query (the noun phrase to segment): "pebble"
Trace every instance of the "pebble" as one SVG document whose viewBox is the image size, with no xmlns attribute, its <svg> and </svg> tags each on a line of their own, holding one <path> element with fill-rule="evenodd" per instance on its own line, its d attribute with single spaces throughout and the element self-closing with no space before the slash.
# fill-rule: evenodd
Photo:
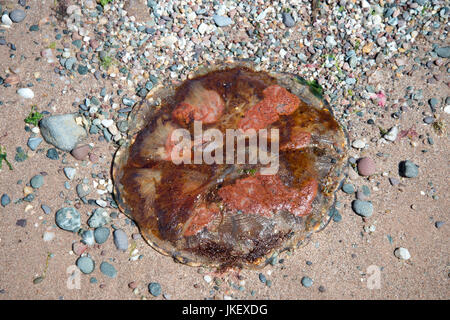
<svg viewBox="0 0 450 320">
<path fill-rule="evenodd" d="M 360 140 L 355 140 L 354 142 L 353 140 L 352 147 L 353 147 L 357 149 L 363 149 L 365 146 L 366 145 L 364 141 Z"/>
<path fill-rule="evenodd" d="M 31 186 L 35 189 L 38 189 L 43 185 L 44 181 L 44 177 L 41 175 L 35 175 L 30 181 Z"/>
<path fill-rule="evenodd" d="M 435 223 L 435 227 L 439 229 L 440 228 L 444 225 L 444 222 L 442 221 L 436 221 Z"/>
<path fill-rule="evenodd" d="M 352 202 L 352 208 L 356 214 L 357 214 L 363 217 L 368 217 L 372 216 L 373 210 L 373 206 L 371 202 L 369 201 L 364 201 L 357 199 Z"/>
<path fill-rule="evenodd" d="M 57 211 L 55 216 L 56 224 L 62 229 L 68 231 L 76 232 L 81 226 L 81 218 L 80 213 L 74 208 L 70 207 L 66 207 Z"/>
<path fill-rule="evenodd" d="M 156 282 L 152 282 L 148 285 L 148 289 L 150 293 L 151 294 L 155 297 L 159 296 L 161 293 L 162 289 L 160 284 Z"/>
<path fill-rule="evenodd" d="M 94 234 L 95 240 L 98 244 L 102 244 L 106 242 L 109 237 L 110 231 L 110 229 L 105 227 L 99 227 L 94 230 Z"/>
<path fill-rule="evenodd" d="M 41 209 L 43 210 L 45 214 L 50 214 L 51 212 L 51 208 L 48 206 L 43 204 L 42 206 L 41 204 Z"/>
<path fill-rule="evenodd" d="M 436 54 L 440 57 L 443 58 L 450 58 L 450 46 L 445 46 L 447 47 L 440 47 L 435 49 Z"/>
<path fill-rule="evenodd" d="M 412 257 L 411 256 L 409 252 L 408 249 L 400 247 L 395 249 L 394 254 L 397 258 L 404 260 L 408 260 Z"/>
<path fill-rule="evenodd" d="M 7 26 L 11 26 L 13 23 L 13 22 L 7 14 L 3 14 L 1 19 L 2 23 Z"/>
<path fill-rule="evenodd" d="M 115 278 L 117 274 L 117 271 L 114 266 L 107 262 L 102 262 L 100 265 L 100 271 L 105 275 L 111 278 Z"/>
<path fill-rule="evenodd" d="M 81 256 L 88 248 L 89 247 L 85 244 L 81 242 L 74 242 L 72 246 L 72 250 L 77 256 Z"/>
<path fill-rule="evenodd" d="M 353 185 L 351 184 L 345 184 L 342 186 L 342 190 L 346 193 L 349 194 L 353 194 L 355 191 L 355 189 Z"/>
<path fill-rule="evenodd" d="M 283 22 L 286 27 L 290 28 L 294 26 L 295 24 L 295 22 L 291 14 L 286 12 L 283 12 L 282 15 Z"/>
<path fill-rule="evenodd" d="M 33 151 L 35 151 L 39 146 L 43 140 L 42 138 L 38 137 L 30 137 L 27 142 L 27 146 Z"/>
<path fill-rule="evenodd" d="M 89 274 L 93 272 L 95 268 L 95 264 L 93 260 L 89 257 L 81 257 L 77 259 L 76 264 L 80 271 L 85 274 Z"/>
<path fill-rule="evenodd" d="M 383 137 L 385 139 L 393 142 L 394 141 L 398 138 L 397 137 L 399 130 L 397 126 L 395 126 L 391 128 Z"/>
<path fill-rule="evenodd" d="M 71 167 L 67 167 L 63 169 L 65 175 L 69 180 L 73 180 L 73 177 L 74 179 L 76 173 L 76 169 Z"/>
<path fill-rule="evenodd" d="M 110 223 L 111 219 L 108 214 L 108 213 L 105 209 L 101 208 L 96 208 L 88 221 L 88 225 L 92 228 L 98 228 Z"/>
<path fill-rule="evenodd" d="M 26 219 L 20 219 L 16 221 L 16 225 L 22 227 L 26 227 L 27 221 Z"/>
<path fill-rule="evenodd" d="M 114 242 L 115 245 L 118 250 L 125 251 L 128 249 L 128 240 L 127 235 L 122 229 L 118 229 L 113 232 Z"/>
<path fill-rule="evenodd" d="M 310 277 L 304 276 L 303 278 L 302 276 L 301 283 L 302 285 L 307 288 L 311 287 L 313 285 L 313 281 Z"/>
<path fill-rule="evenodd" d="M 29 88 L 21 88 L 17 90 L 17 92 L 22 98 L 27 99 L 31 99 L 35 96 L 33 91 Z"/>
<path fill-rule="evenodd" d="M 19 23 L 23 21 L 24 20 L 26 16 L 26 12 L 24 10 L 20 9 L 14 9 L 16 10 L 12 10 L 9 15 L 10 19 L 15 23 Z"/>
<path fill-rule="evenodd" d="M 86 230 L 81 234 L 82 240 L 82 242 L 89 246 L 93 246 L 95 243 L 94 236 L 94 232 L 91 230 Z"/>
<path fill-rule="evenodd" d="M 3 194 L 1 198 L 0 202 L 3 207 L 5 207 L 11 202 L 10 198 L 7 194 Z"/>
<path fill-rule="evenodd" d="M 374 161 L 370 158 L 369 157 L 366 157 L 359 159 L 357 163 L 358 173 L 363 176 L 369 176 L 375 173 L 376 169 L 376 165 Z"/>
<path fill-rule="evenodd" d="M 76 186 L 76 191 L 79 197 L 82 198 L 88 195 L 92 192 L 91 188 L 86 184 L 81 183 Z"/>
<path fill-rule="evenodd" d="M 86 159 L 90 151 L 90 146 L 88 145 L 83 145 L 75 148 L 71 151 L 71 155 L 76 159 L 81 161 Z"/>
<path fill-rule="evenodd" d="M 55 233 L 53 232 L 48 231 L 44 232 L 43 236 L 43 240 L 44 242 L 48 242 L 54 239 L 55 237 Z"/>
<path fill-rule="evenodd" d="M 50 148 L 47 152 L 46 156 L 50 159 L 53 160 L 58 160 L 59 158 L 59 156 L 57 150 L 54 148 Z"/>
<path fill-rule="evenodd" d="M 407 160 L 399 163 L 399 173 L 402 177 L 411 178 L 417 177 L 419 173 L 418 166 L 412 162 L 408 160 Z"/>
<path fill-rule="evenodd" d="M 230 25 L 234 21 L 230 18 L 225 16 L 217 15 L 213 15 L 213 19 L 216 25 L 220 27 L 225 27 Z"/>
<path fill-rule="evenodd" d="M 62 114 L 47 117 L 41 120 L 39 124 L 42 136 L 47 143 L 51 144 L 57 148 L 64 151 L 70 151 L 75 148 L 77 144 L 87 137 L 87 133 L 85 129 L 77 124 L 76 120 L 76 114 Z"/>
</svg>

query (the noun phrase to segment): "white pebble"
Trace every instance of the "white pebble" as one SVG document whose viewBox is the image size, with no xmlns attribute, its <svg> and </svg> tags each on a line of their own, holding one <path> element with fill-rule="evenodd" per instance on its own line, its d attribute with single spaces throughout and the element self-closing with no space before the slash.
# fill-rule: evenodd
<svg viewBox="0 0 450 320">
<path fill-rule="evenodd" d="M 365 142 L 361 140 L 355 140 L 354 142 L 353 140 L 352 146 L 357 149 L 363 149 L 365 146 Z"/>
<path fill-rule="evenodd" d="M 397 126 L 394 126 L 389 130 L 387 134 L 384 135 L 384 139 L 391 141 L 395 141 L 397 137 L 399 131 Z"/>
<path fill-rule="evenodd" d="M 394 252 L 394 255 L 398 258 L 403 260 L 407 260 L 411 258 L 411 256 L 408 250 L 408 249 L 400 247 L 401 248 L 397 248 Z"/>
<path fill-rule="evenodd" d="M 1 19 L 2 23 L 7 26 L 11 26 L 13 23 L 12 21 L 7 14 L 4 14 Z"/>
<path fill-rule="evenodd" d="M 114 120 L 110 119 L 105 119 L 101 121 L 101 124 L 105 127 L 107 128 L 111 126 L 114 122 Z"/>
<path fill-rule="evenodd" d="M 210 283 L 212 280 L 211 276 L 207 275 L 205 275 L 204 278 L 205 282 Z"/>
<path fill-rule="evenodd" d="M 22 97 L 26 99 L 32 99 L 34 96 L 34 92 L 29 88 L 21 88 L 17 90 L 17 93 Z"/>
<path fill-rule="evenodd" d="M 46 231 L 43 236 L 43 240 L 47 242 L 53 240 L 55 237 L 55 233 Z"/>
<path fill-rule="evenodd" d="M 450 105 L 448 105 L 444 108 L 444 112 L 448 114 L 450 114 Z"/>
</svg>

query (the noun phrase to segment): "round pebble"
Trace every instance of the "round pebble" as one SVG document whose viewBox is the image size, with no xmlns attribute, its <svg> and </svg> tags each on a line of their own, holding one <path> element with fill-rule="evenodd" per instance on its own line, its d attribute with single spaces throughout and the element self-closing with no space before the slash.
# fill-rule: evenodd
<svg viewBox="0 0 450 320">
<path fill-rule="evenodd" d="M 107 262 L 102 262 L 100 265 L 100 271 L 105 275 L 111 278 L 115 278 L 117 274 L 117 271 L 114 266 Z"/>
<path fill-rule="evenodd" d="M 156 297 L 160 295 L 162 290 L 160 284 L 156 282 L 152 282 L 148 285 L 148 289 L 151 294 Z"/>
<path fill-rule="evenodd" d="M 368 201 L 364 201 L 357 199 L 352 202 L 352 208 L 356 214 L 357 214 L 363 217 L 369 217 L 372 215 L 373 211 L 373 207 L 372 203 Z"/>
<path fill-rule="evenodd" d="M 353 194 L 355 191 L 355 189 L 353 185 L 351 184 L 345 184 L 342 186 L 342 190 L 346 193 L 349 194 Z"/>
<path fill-rule="evenodd" d="M 85 274 L 89 274 L 93 272 L 95 268 L 95 264 L 93 260 L 89 257 L 79 257 L 76 263 L 77 266 L 80 270 L 82 272 Z"/>
<path fill-rule="evenodd" d="M 128 248 L 128 240 L 127 235 L 122 229 L 118 229 L 114 231 L 113 235 L 114 239 L 114 243 L 117 249 L 122 251 L 126 251 Z"/>
<path fill-rule="evenodd" d="M 106 242 L 109 237 L 110 231 L 110 229 L 105 227 L 99 227 L 94 230 L 94 236 L 95 240 L 98 244 L 102 244 Z"/>
<path fill-rule="evenodd" d="M 24 10 L 20 9 L 14 9 L 16 10 L 12 10 L 9 15 L 10 19 L 15 23 L 19 23 L 23 21 L 24 20 L 26 16 L 26 12 Z"/>
<path fill-rule="evenodd" d="M 401 248 L 396 248 L 394 252 L 394 255 L 398 258 L 403 260 L 407 260 L 411 258 L 411 256 L 408 250 L 408 249 L 400 247 Z"/>
<path fill-rule="evenodd" d="M 81 216 L 79 212 L 74 208 L 68 207 L 60 209 L 56 212 L 55 221 L 56 219 L 56 224 L 62 229 L 68 231 L 76 232 L 80 227 L 81 225 Z"/>
<path fill-rule="evenodd" d="M 30 181 L 31 186 L 35 189 L 39 189 L 43 185 L 44 181 L 44 177 L 41 175 L 35 175 Z"/>
<path fill-rule="evenodd" d="M 302 285 L 307 288 L 311 287 L 313 285 L 313 281 L 310 277 L 304 276 L 303 278 L 302 276 L 301 283 Z"/>
<path fill-rule="evenodd" d="M 363 176 L 369 176 L 375 173 L 376 169 L 376 165 L 374 161 L 370 158 L 369 157 L 365 157 L 360 159 L 359 160 L 357 164 L 358 172 L 358 173 Z"/>
</svg>

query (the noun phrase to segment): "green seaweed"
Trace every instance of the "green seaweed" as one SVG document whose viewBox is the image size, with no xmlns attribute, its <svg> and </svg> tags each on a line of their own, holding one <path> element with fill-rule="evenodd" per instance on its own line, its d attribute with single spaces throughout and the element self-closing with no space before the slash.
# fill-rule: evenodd
<svg viewBox="0 0 450 320">
<path fill-rule="evenodd" d="M 312 94 L 318 98 L 321 99 L 323 98 L 323 89 L 321 85 L 317 82 L 317 80 L 308 81 L 301 77 L 297 75 L 296 77 L 296 81 L 301 84 L 306 85 L 308 86 Z"/>
<path fill-rule="evenodd" d="M 43 116 L 40 112 L 36 111 L 36 105 L 31 106 L 31 110 L 28 116 L 24 119 L 25 123 L 30 124 L 32 124 L 37 127 L 39 120 L 43 118 Z"/>
<path fill-rule="evenodd" d="M 13 168 L 11 164 L 7 159 L 7 155 L 5 150 L 2 145 L 1 147 L 0 145 L 0 169 L 2 169 L 2 164 L 4 160 L 6 164 L 7 164 L 10 170 L 13 170 Z"/>
</svg>

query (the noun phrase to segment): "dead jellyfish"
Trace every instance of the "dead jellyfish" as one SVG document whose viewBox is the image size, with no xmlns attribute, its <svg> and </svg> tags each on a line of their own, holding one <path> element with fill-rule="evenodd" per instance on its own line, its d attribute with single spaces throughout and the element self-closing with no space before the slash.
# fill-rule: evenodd
<svg viewBox="0 0 450 320">
<path fill-rule="evenodd" d="M 216 67 L 196 75 L 175 88 L 160 87 L 153 90 L 130 114 L 128 139 L 115 156 L 113 171 L 116 199 L 121 210 L 136 222 L 144 239 L 156 250 L 188 265 L 224 268 L 233 267 L 263 267 L 273 254 L 298 247 L 316 231 L 323 229 L 330 220 L 337 190 L 342 179 L 347 157 L 347 139 L 345 133 L 319 95 L 318 88 L 310 85 L 298 76 L 284 73 L 274 74 L 256 71 L 242 65 Z"/>
</svg>

